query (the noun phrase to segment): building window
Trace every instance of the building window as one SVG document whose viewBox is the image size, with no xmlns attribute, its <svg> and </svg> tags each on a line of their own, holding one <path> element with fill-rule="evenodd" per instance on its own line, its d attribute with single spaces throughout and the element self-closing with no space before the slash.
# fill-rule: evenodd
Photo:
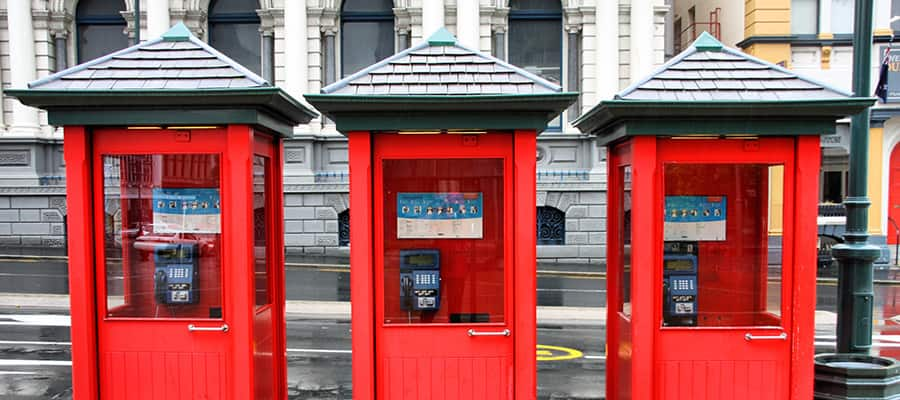
<svg viewBox="0 0 900 400">
<path fill-rule="evenodd" d="M 346 77 L 364 68 L 390 56 L 394 53 L 394 23 L 393 4 L 392 0 L 345 0 L 341 10 L 341 63 L 341 76 Z"/>
<path fill-rule="evenodd" d="M 510 63 L 537 75 L 558 85 L 562 85 L 563 44 L 562 23 L 562 10 L 560 1 L 536 0 L 510 0 L 508 39 L 508 59 Z M 558 117 L 548 124 L 548 130 L 561 130 L 561 119 Z"/>
<path fill-rule="evenodd" d="M 818 34 L 818 23 L 819 11 L 818 4 L 819 0 L 791 0 L 791 34 Z"/>
<path fill-rule="evenodd" d="M 565 245 L 565 213 L 558 209 L 548 206 L 537 207 L 537 245 Z"/>
<path fill-rule="evenodd" d="M 257 0 L 211 0 L 209 8 L 208 18 L 209 32 L 209 44 L 243 66 L 257 74 L 261 74 L 261 46 L 260 19 L 256 11 L 258 4 Z"/>
<path fill-rule="evenodd" d="M 853 31 L 855 8 L 855 0 L 832 0 L 831 5 L 831 33 L 838 34 L 851 34 Z"/>
<path fill-rule="evenodd" d="M 891 0 L 891 17 L 896 16 L 900 16 L 900 0 Z M 900 18 L 896 21 L 891 21 L 891 29 L 895 31 L 900 31 Z"/>
<path fill-rule="evenodd" d="M 350 242 L 350 230 L 349 209 L 343 211 L 338 214 L 338 245 L 342 247 L 349 246 Z"/>
<path fill-rule="evenodd" d="M 126 28 L 126 22 L 121 13 L 124 9 L 124 3 L 120 1 L 98 0 L 80 0 L 76 9 L 76 32 L 77 38 L 76 57 L 79 64 L 108 54 L 121 49 L 128 47 L 128 38 L 125 32 Z"/>
</svg>

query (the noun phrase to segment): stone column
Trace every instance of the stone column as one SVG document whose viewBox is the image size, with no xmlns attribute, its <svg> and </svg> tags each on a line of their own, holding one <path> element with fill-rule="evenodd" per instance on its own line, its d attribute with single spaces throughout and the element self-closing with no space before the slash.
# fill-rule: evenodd
<svg viewBox="0 0 900 400">
<path fill-rule="evenodd" d="M 444 0 L 428 0 L 423 2 L 422 15 L 423 39 L 427 39 L 429 37 L 440 28 L 445 26 L 445 11 Z"/>
<path fill-rule="evenodd" d="M 632 83 L 643 77 L 653 70 L 654 63 L 653 59 L 654 47 L 653 49 L 654 25 L 654 9 L 652 0 L 632 0 L 631 4 L 630 19 L 630 74 L 629 78 Z"/>
<path fill-rule="evenodd" d="M 506 26 L 493 26 L 492 28 L 493 34 L 492 55 L 497 58 L 506 61 Z"/>
<path fill-rule="evenodd" d="M 456 29 L 458 42 L 464 46 L 474 49 L 479 49 L 480 16 L 478 0 L 457 0 L 457 6 Z"/>
<path fill-rule="evenodd" d="M 581 73 L 580 75 L 581 61 L 581 25 L 574 25 L 567 27 L 566 31 L 568 35 L 567 76 L 567 81 L 566 90 L 570 92 L 581 92 L 580 87 Z M 574 121 L 576 117 L 580 115 L 581 99 L 580 95 L 578 100 L 567 109 L 567 121 Z"/>
<path fill-rule="evenodd" d="M 10 61 L 10 67 L 11 87 L 18 89 L 26 89 L 28 83 L 36 79 L 36 70 L 35 47 L 31 5 L 31 0 L 7 0 L 7 8 Z M 38 113 L 38 109 L 26 106 L 15 100 L 13 111 L 13 119 L 10 133 L 19 136 L 34 136 L 40 133 Z"/>
<path fill-rule="evenodd" d="M 53 35 L 54 44 L 55 70 L 57 72 L 64 70 L 68 67 L 67 40 L 67 34 L 63 32 L 58 32 Z"/>
<path fill-rule="evenodd" d="M 604 0 L 597 2 L 596 11 L 595 79 L 596 85 L 596 101 L 611 99 L 619 91 L 619 0 Z"/>
<path fill-rule="evenodd" d="M 284 68 L 285 74 L 284 79 L 286 91 L 296 99 L 302 99 L 302 95 L 307 92 L 309 76 L 308 54 L 307 12 L 305 2 L 299 1 L 287 1 L 284 5 L 284 52 Z"/>
<path fill-rule="evenodd" d="M 324 72 L 324 82 L 323 87 L 335 82 L 337 74 L 336 71 L 336 49 L 335 42 L 336 30 L 332 28 L 323 30 L 324 40 L 323 56 Z"/>
<path fill-rule="evenodd" d="M 159 37 L 171 28 L 169 10 L 168 6 L 169 0 L 146 0 L 147 7 L 147 19 L 146 38 L 142 38 L 145 40 L 153 39 Z"/>
</svg>

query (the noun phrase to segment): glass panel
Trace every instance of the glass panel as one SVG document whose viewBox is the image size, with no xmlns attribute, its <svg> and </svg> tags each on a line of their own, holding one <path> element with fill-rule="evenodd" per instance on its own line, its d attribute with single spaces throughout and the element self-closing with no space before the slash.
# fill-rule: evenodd
<svg viewBox="0 0 900 400">
<path fill-rule="evenodd" d="M 832 9 L 831 32 L 836 34 L 845 33 L 853 33 L 853 28 L 855 11 L 854 4 L 855 0 L 832 0 L 831 5 Z"/>
<path fill-rule="evenodd" d="M 544 0 L 511 0 L 509 6 L 511 11 L 521 10 L 538 11 L 550 11 L 561 12 L 562 9 L 560 1 L 550 0 L 552 1 Z"/>
<path fill-rule="evenodd" d="M 784 182 L 778 178 L 784 167 L 760 164 L 667 164 L 665 168 L 665 201 L 663 275 L 663 313 L 665 326 L 779 326 L 781 322 L 781 271 L 780 232 L 770 232 L 770 228 L 782 227 L 783 187 L 774 187 L 774 182 Z"/>
<path fill-rule="evenodd" d="M 212 154 L 190 154 L 168 155 L 146 154 L 142 155 L 107 155 L 103 157 L 104 210 L 106 217 L 104 242 L 105 246 L 107 298 L 107 316 L 112 317 L 177 318 L 222 318 L 220 173 L 220 156 Z"/>
<path fill-rule="evenodd" d="M 504 218 L 503 159 L 415 159 L 410 160 L 385 160 L 382 166 L 384 173 L 384 316 L 386 324 L 504 322 Z"/>
<path fill-rule="evenodd" d="M 261 70 L 261 38 L 259 30 L 259 23 L 211 23 L 209 26 L 209 44 L 248 69 L 255 73 L 259 74 Z"/>
<path fill-rule="evenodd" d="M 254 232 L 254 261 L 255 305 L 261 306 L 273 303 L 270 290 L 271 276 L 272 272 L 268 260 L 267 253 L 269 249 L 268 232 L 269 232 L 267 207 L 268 195 L 268 181 L 270 174 L 270 161 L 266 157 L 255 155 L 253 165 L 253 185 L 254 189 L 253 198 Z"/>
<path fill-rule="evenodd" d="M 209 8 L 209 12 L 210 18 L 215 18 L 216 15 L 225 13 L 232 14 L 240 13 L 245 14 L 251 14 L 256 15 L 256 10 L 259 4 L 257 0 L 211 0 Z"/>
<path fill-rule="evenodd" d="M 822 202 L 839 204 L 843 202 L 842 190 L 843 188 L 843 176 L 844 172 L 840 171 L 823 171 L 823 183 Z"/>
<path fill-rule="evenodd" d="M 891 17 L 900 15 L 900 0 L 891 0 Z M 891 22 L 891 29 L 895 31 L 900 31 L 900 18 L 896 21 Z"/>
<path fill-rule="evenodd" d="M 393 0 L 345 0 L 343 5 L 342 12 L 393 12 Z"/>
<path fill-rule="evenodd" d="M 91 60 L 128 47 L 128 37 L 124 34 L 125 24 L 120 25 L 78 25 L 78 62 L 80 63 Z"/>
<path fill-rule="evenodd" d="M 509 20 L 509 62 L 513 64 L 544 78 L 556 84 L 561 84 L 562 46 L 562 24 L 561 18 L 552 20 Z"/>
<path fill-rule="evenodd" d="M 818 34 L 818 0 L 791 0 L 791 34 Z"/>
<path fill-rule="evenodd" d="M 121 1 L 99 0 L 82 0 L 78 2 L 76 12 L 77 18 L 88 17 L 106 17 L 110 16 L 115 17 L 121 17 L 120 11 L 125 11 L 124 3 Z"/>
<path fill-rule="evenodd" d="M 618 288 L 620 295 L 618 307 L 618 311 L 625 316 L 630 318 L 631 314 L 631 240 L 632 236 L 631 211 L 631 166 L 623 166 L 619 168 L 619 173 L 618 177 L 621 190 L 619 201 L 620 205 L 619 221 L 618 228 L 622 238 L 619 251 L 620 257 L 618 268 L 619 272 L 619 284 Z"/>
<path fill-rule="evenodd" d="M 341 43 L 342 48 L 341 55 L 341 67 L 342 77 L 346 77 L 393 54 L 394 50 L 394 30 L 392 21 L 366 22 L 354 22 L 342 22 Z"/>
</svg>

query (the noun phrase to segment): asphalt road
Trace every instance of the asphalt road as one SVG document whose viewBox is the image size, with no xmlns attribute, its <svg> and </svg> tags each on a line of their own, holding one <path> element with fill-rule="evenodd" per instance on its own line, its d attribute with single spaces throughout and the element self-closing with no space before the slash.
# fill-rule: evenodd
<svg viewBox="0 0 900 400">
<path fill-rule="evenodd" d="M 24 309 L 0 308 L 0 398 L 12 400 L 71 399 L 71 375 L 68 319 L 57 310 L 32 308 Z M 289 314 L 287 321 L 288 347 L 288 387 L 289 399 L 352 399 L 349 321 L 308 319 Z M 604 344 L 605 332 L 601 326 L 571 326 L 557 325 L 538 328 L 538 343 L 549 348 L 544 352 L 556 352 L 559 346 L 579 351 L 581 355 L 571 360 L 538 361 L 538 392 L 541 399 L 600 399 L 604 390 Z"/>
</svg>

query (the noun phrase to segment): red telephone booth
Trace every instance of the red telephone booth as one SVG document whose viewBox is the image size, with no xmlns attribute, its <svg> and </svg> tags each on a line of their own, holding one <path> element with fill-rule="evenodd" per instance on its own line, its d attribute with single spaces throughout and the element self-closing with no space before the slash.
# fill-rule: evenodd
<svg viewBox="0 0 900 400">
<path fill-rule="evenodd" d="M 47 109 L 50 124 L 64 127 L 67 184 L 73 387 L 75 399 L 283 399 L 287 398 L 283 257 L 282 138 L 292 135 L 293 125 L 308 122 L 315 114 L 284 93 L 191 35 L 181 23 L 161 37 L 75 67 L 32 83 L 27 90 L 8 91 L 23 103 Z"/>
<path fill-rule="evenodd" d="M 305 96 L 311 103 L 329 117 L 349 139 L 350 166 L 353 387 L 354 399 L 534 399 L 536 395 L 535 142 L 537 133 L 577 98 L 575 93 L 561 93 L 559 87 L 500 60 L 462 46 L 443 28 L 427 40 L 323 89 L 323 94 Z"/>
<path fill-rule="evenodd" d="M 654 74 L 595 107 L 575 123 L 582 131 L 593 133 L 608 149 L 608 242 L 607 398 L 648 400 L 759 399 L 812 399 L 816 265 L 816 224 L 821 134 L 833 133 L 836 119 L 859 111 L 872 102 L 800 77 L 795 73 L 725 47 L 705 33 L 693 45 Z"/>
</svg>

